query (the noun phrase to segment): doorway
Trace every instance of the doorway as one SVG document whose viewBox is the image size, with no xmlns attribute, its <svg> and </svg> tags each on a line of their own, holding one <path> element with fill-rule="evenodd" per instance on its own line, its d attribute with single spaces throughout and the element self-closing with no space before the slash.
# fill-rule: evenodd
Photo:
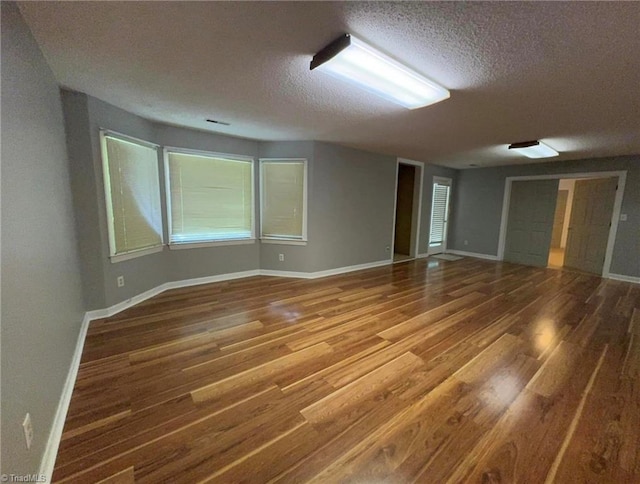
<svg viewBox="0 0 640 484">
<path fill-rule="evenodd" d="M 560 179 L 554 222 L 554 233 L 549 254 L 548 267 L 553 268 L 565 267 L 591 273 L 601 274 L 605 259 L 609 232 L 611 225 L 618 179 L 613 177 L 606 178 L 576 179 Z"/>
<path fill-rule="evenodd" d="M 429 236 L 429 244 L 428 255 L 444 253 L 446 250 L 448 227 L 449 209 L 452 179 L 434 176 L 433 181 L 431 214 Z"/>
<path fill-rule="evenodd" d="M 421 206 L 423 163 L 403 159 L 398 161 L 397 171 L 394 230 L 393 235 L 393 263 L 414 259 L 417 255 Z"/>
<path fill-rule="evenodd" d="M 576 180 L 575 185 L 571 213 L 568 225 L 568 233 L 564 258 L 564 266 L 586 272 L 600 274 L 605 261 L 609 231 L 612 224 L 613 210 L 618 183 L 617 178 L 600 178 L 585 180 Z"/>
<path fill-rule="evenodd" d="M 558 268 L 565 267 L 608 277 L 624 192 L 626 171 L 614 172 L 599 172 L 557 175 L 510 177 L 506 179 L 498 252 L 498 259 L 531 265 L 545 266 Z M 530 193 L 532 185 L 525 189 L 525 184 L 536 182 L 550 193 L 537 195 Z M 523 223 L 524 231 L 519 230 L 519 223 Z M 523 206 L 522 195 L 529 206 Z M 548 238 L 546 248 L 542 240 Z M 532 255 L 536 257 L 535 261 L 529 260 Z M 555 185 L 554 194 L 549 190 Z M 540 225 L 533 228 L 534 221 Z M 519 258 L 524 253 L 525 259 Z"/>
<path fill-rule="evenodd" d="M 557 198 L 554 217 L 553 229 L 549 254 L 548 267 L 553 268 L 562 268 L 564 265 L 564 260 L 568 230 L 573 198 L 573 194 L 575 183 L 575 179 L 561 179 L 559 182 Z"/>
</svg>

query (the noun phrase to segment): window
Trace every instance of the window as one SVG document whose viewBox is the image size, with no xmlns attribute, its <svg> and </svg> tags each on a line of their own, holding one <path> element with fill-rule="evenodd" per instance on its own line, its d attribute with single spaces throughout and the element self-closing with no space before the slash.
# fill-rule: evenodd
<svg viewBox="0 0 640 484">
<path fill-rule="evenodd" d="M 430 248 L 440 248 L 444 249 L 444 245 L 446 240 L 448 211 L 449 209 L 449 198 L 451 181 L 448 179 L 434 177 L 432 201 L 432 207 L 430 231 L 429 244 Z"/>
<path fill-rule="evenodd" d="M 261 237 L 266 240 L 275 240 L 306 241 L 306 211 L 307 161 L 303 159 L 261 159 L 260 163 L 261 167 Z"/>
<path fill-rule="evenodd" d="M 101 141 L 104 181 L 107 207 L 110 254 L 113 262 L 131 258 L 131 254 L 140 255 L 161 250 L 163 243 L 163 234 L 159 182 L 157 146 L 152 144 L 107 131 L 101 130 Z"/>
<path fill-rule="evenodd" d="M 254 214 L 253 181 L 253 159 L 239 156 L 182 150 L 167 148 L 165 157 L 166 163 L 168 202 L 168 218 L 170 222 L 170 244 L 177 244 L 226 242 L 241 240 L 251 240 L 255 238 L 253 227 Z"/>
</svg>

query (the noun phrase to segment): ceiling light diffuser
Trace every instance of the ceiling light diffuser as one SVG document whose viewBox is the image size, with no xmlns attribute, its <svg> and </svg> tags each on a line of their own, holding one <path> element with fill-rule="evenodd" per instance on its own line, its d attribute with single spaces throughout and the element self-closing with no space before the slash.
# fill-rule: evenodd
<svg viewBox="0 0 640 484">
<path fill-rule="evenodd" d="M 446 89 L 412 70 L 349 34 L 344 34 L 317 53 L 313 58 L 310 66 L 311 70 L 317 69 L 333 76 L 350 82 L 377 95 L 410 109 L 414 109 L 430 105 L 444 100 L 450 97 L 450 92 Z"/>
<path fill-rule="evenodd" d="M 539 141 L 529 141 L 525 142 L 513 143 L 507 148 L 518 152 L 530 158 L 536 159 L 541 158 L 554 157 L 559 155 L 558 152 L 549 146 Z"/>
</svg>

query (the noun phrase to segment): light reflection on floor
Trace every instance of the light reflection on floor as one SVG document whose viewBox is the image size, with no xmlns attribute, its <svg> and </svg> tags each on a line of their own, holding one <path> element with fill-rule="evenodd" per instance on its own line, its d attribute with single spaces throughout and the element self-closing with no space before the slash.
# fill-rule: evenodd
<svg viewBox="0 0 640 484">
<path fill-rule="evenodd" d="M 533 326 L 534 341 L 535 349 L 541 354 L 547 350 L 556 337 L 558 329 L 554 320 L 550 318 L 544 317 L 535 322 Z"/>
</svg>

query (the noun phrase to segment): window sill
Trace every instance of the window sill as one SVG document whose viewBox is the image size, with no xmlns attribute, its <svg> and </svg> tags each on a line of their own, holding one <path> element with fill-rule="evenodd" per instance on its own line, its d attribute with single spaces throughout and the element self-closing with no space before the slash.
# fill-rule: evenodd
<svg viewBox="0 0 640 484">
<path fill-rule="evenodd" d="M 256 239 L 234 239 L 230 240 L 225 240 L 202 242 L 192 242 L 180 243 L 173 243 L 169 245 L 170 250 L 179 250 L 199 248 L 215 247 L 220 246 L 243 245 L 254 244 L 256 241 Z"/>
<path fill-rule="evenodd" d="M 116 255 L 110 256 L 111 263 L 117 263 L 148 255 L 160 252 L 164 250 L 164 245 L 148 248 L 127 253 Z"/>
<path fill-rule="evenodd" d="M 288 239 L 266 238 L 261 238 L 259 242 L 268 244 L 289 245 L 307 246 L 307 240 L 292 239 Z"/>
</svg>

